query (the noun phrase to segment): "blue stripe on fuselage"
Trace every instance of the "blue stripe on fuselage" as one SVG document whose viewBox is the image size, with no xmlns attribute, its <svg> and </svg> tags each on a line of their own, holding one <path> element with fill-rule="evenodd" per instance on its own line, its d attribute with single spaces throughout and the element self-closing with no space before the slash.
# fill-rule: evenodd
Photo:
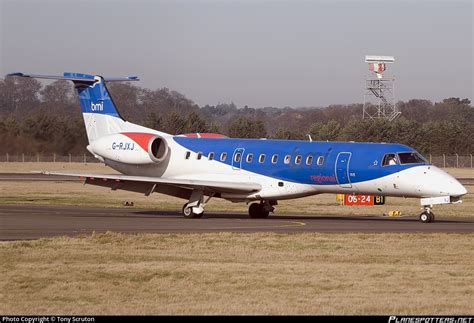
<svg viewBox="0 0 474 323">
<path fill-rule="evenodd" d="M 214 152 L 214 160 L 220 161 L 221 152 L 227 153 L 227 159 L 223 163 L 232 166 L 233 155 L 235 150 L 239 148 L 244 149 L 241 165 L 244 170 L 282 180 L 306 184 L 331 185 L 338 184 L 336 176 L 335 165 L 338 154 L 342 152 L 350 152 L 351 156 L 349 168 L 349 179 L 352 184 L 382 177 L 420 164 L 395 165 L 382 167 L 381 165 L 384 154 L 402 152 L 414 152 L 415 150 L 405 145 L 395 144 L 336 142 L 317 142 L 290 140 L 262 140 L 256 139 L 208 138 L 192 138 L 175 136 L 174 140 L 180 145 L 193 152 L 202 152 L 206 157 L 210 152 Z M 324 156 L 324 164 L 317 167 L 316 162 L 319 156 Z M 284 164 L 284 155 L 292 155 L 290 164 Z M 306 165 L 306 159 L 307 155 L 313 155 L 312 165 Z M 278 162 L 274 165 L 271 160 L 273 154 L 279 154 Z M 246 163 L 246 157 L 249 153 L 253 153 L 253 159 L 251 163 Z M 298 154 L 302 156 L 301 164 L 295 165 L 295 158 Z M 259 154 L 266 154 L 265 163 L 259 163 Z"/>
</svg>

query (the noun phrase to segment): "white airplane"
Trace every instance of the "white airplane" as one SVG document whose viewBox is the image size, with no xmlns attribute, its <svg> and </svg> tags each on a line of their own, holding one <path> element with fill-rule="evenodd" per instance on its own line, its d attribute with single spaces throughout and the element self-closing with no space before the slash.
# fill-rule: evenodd
<svg viewBox="0 0 474 323">
<path fill-rule="evenodd" d="M 183 207 L 183 215 L 188 218 L 202 218 L 205 206 L 211 198 L 221 198 L 234 202 L 256 202 L 249 205 L 249 215 L 253 218 L 266 218 L 279 200 L 290 199 L 325 193 L 364 194 L 387 196 L 419 198 L 423 209 L 419 220 L 425 223 L 434 221 L 433 205 L 459 203 L 467 191 L 455 178 L 429 163 L 415 149 L 399 144 L 339 142 L 322 142 L 287 140 L 234 139 L 216 134 L 200 134 L 172 135 L 128 122 L 121 117 L 107 90 L 105 82 L 118 81 L 137 81 L 138 77 L 112 78 L 76 73 L 66 73 L 62 76 L 37 75 L 14 73 L 8 76 L 71 80 L 78 91 L 89 143 L 87 149 L 99 160 L 122 174 L 116 175 L 49 172 L 49 174 L 85 177 L 85 183 L 117 189 L 144 193 L 146 195 L 156 192 L 182 198 L 187 200 Z"/>
</svg>

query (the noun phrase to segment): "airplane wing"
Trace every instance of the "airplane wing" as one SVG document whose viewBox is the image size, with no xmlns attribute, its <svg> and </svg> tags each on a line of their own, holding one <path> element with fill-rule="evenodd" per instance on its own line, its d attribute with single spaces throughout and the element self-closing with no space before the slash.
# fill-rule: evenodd
<svg viewBox="0 0 474 323">
<path fill-rule="evenodd" d="M 261 185 L 257 183 L 240 182 L 220 181 L 197 180 L 177 179 L 157 177 L 121 175 L 109 174 L 76 173 L 62 172 L 50 172 L 46 171 L 42 174 L 51 175 L 79 177 L 85 180 L 84 184 L 88 184 L 112 188 L 113 191 L 118 189 L 143 193 L 147 196 L 153 192 L 166 193 L 172 191 L 174 194 L 181 195 L 186 198 L 190 190 L 197 189 L 210 193 L 251 193 L 261 190 Z"/>
</svg>

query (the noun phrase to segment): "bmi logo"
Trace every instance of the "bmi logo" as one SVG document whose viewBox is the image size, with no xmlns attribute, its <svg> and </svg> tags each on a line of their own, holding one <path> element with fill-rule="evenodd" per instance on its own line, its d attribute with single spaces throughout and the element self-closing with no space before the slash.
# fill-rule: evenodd
<svg viewBox="0 0 474 323">
<path fill-rule="evenodd" d="M 91 111 L 103 111 L 103 102 L 100 102 L 95 104 L 91 102 Z"/>
</svg>

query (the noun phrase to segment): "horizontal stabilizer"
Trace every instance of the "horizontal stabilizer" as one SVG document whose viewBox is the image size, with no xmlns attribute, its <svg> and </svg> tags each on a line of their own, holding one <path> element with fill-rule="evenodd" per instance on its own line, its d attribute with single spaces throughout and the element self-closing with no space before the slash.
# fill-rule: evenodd
<svg viewBox="0 0 474 323">
<path fill-rule="evenodd" d="M 8 77 L 14 76 L 15 77 L 25 77 L 34 78 L 49 79 L 64 80 L 68 80 L 78 82 L 95 82 L 95 76 L 93 75 L 78 73 L 65 72 L 63 76 L 45 75 L 34 74 L 18 73 L 12 73 L 5 75 Z M 107 82 L 122 81 L 139 81 L 139 78 L 136 76 L 131 76 L 127 77 L 103 77 L 102 79 Z"/>
</svg>

